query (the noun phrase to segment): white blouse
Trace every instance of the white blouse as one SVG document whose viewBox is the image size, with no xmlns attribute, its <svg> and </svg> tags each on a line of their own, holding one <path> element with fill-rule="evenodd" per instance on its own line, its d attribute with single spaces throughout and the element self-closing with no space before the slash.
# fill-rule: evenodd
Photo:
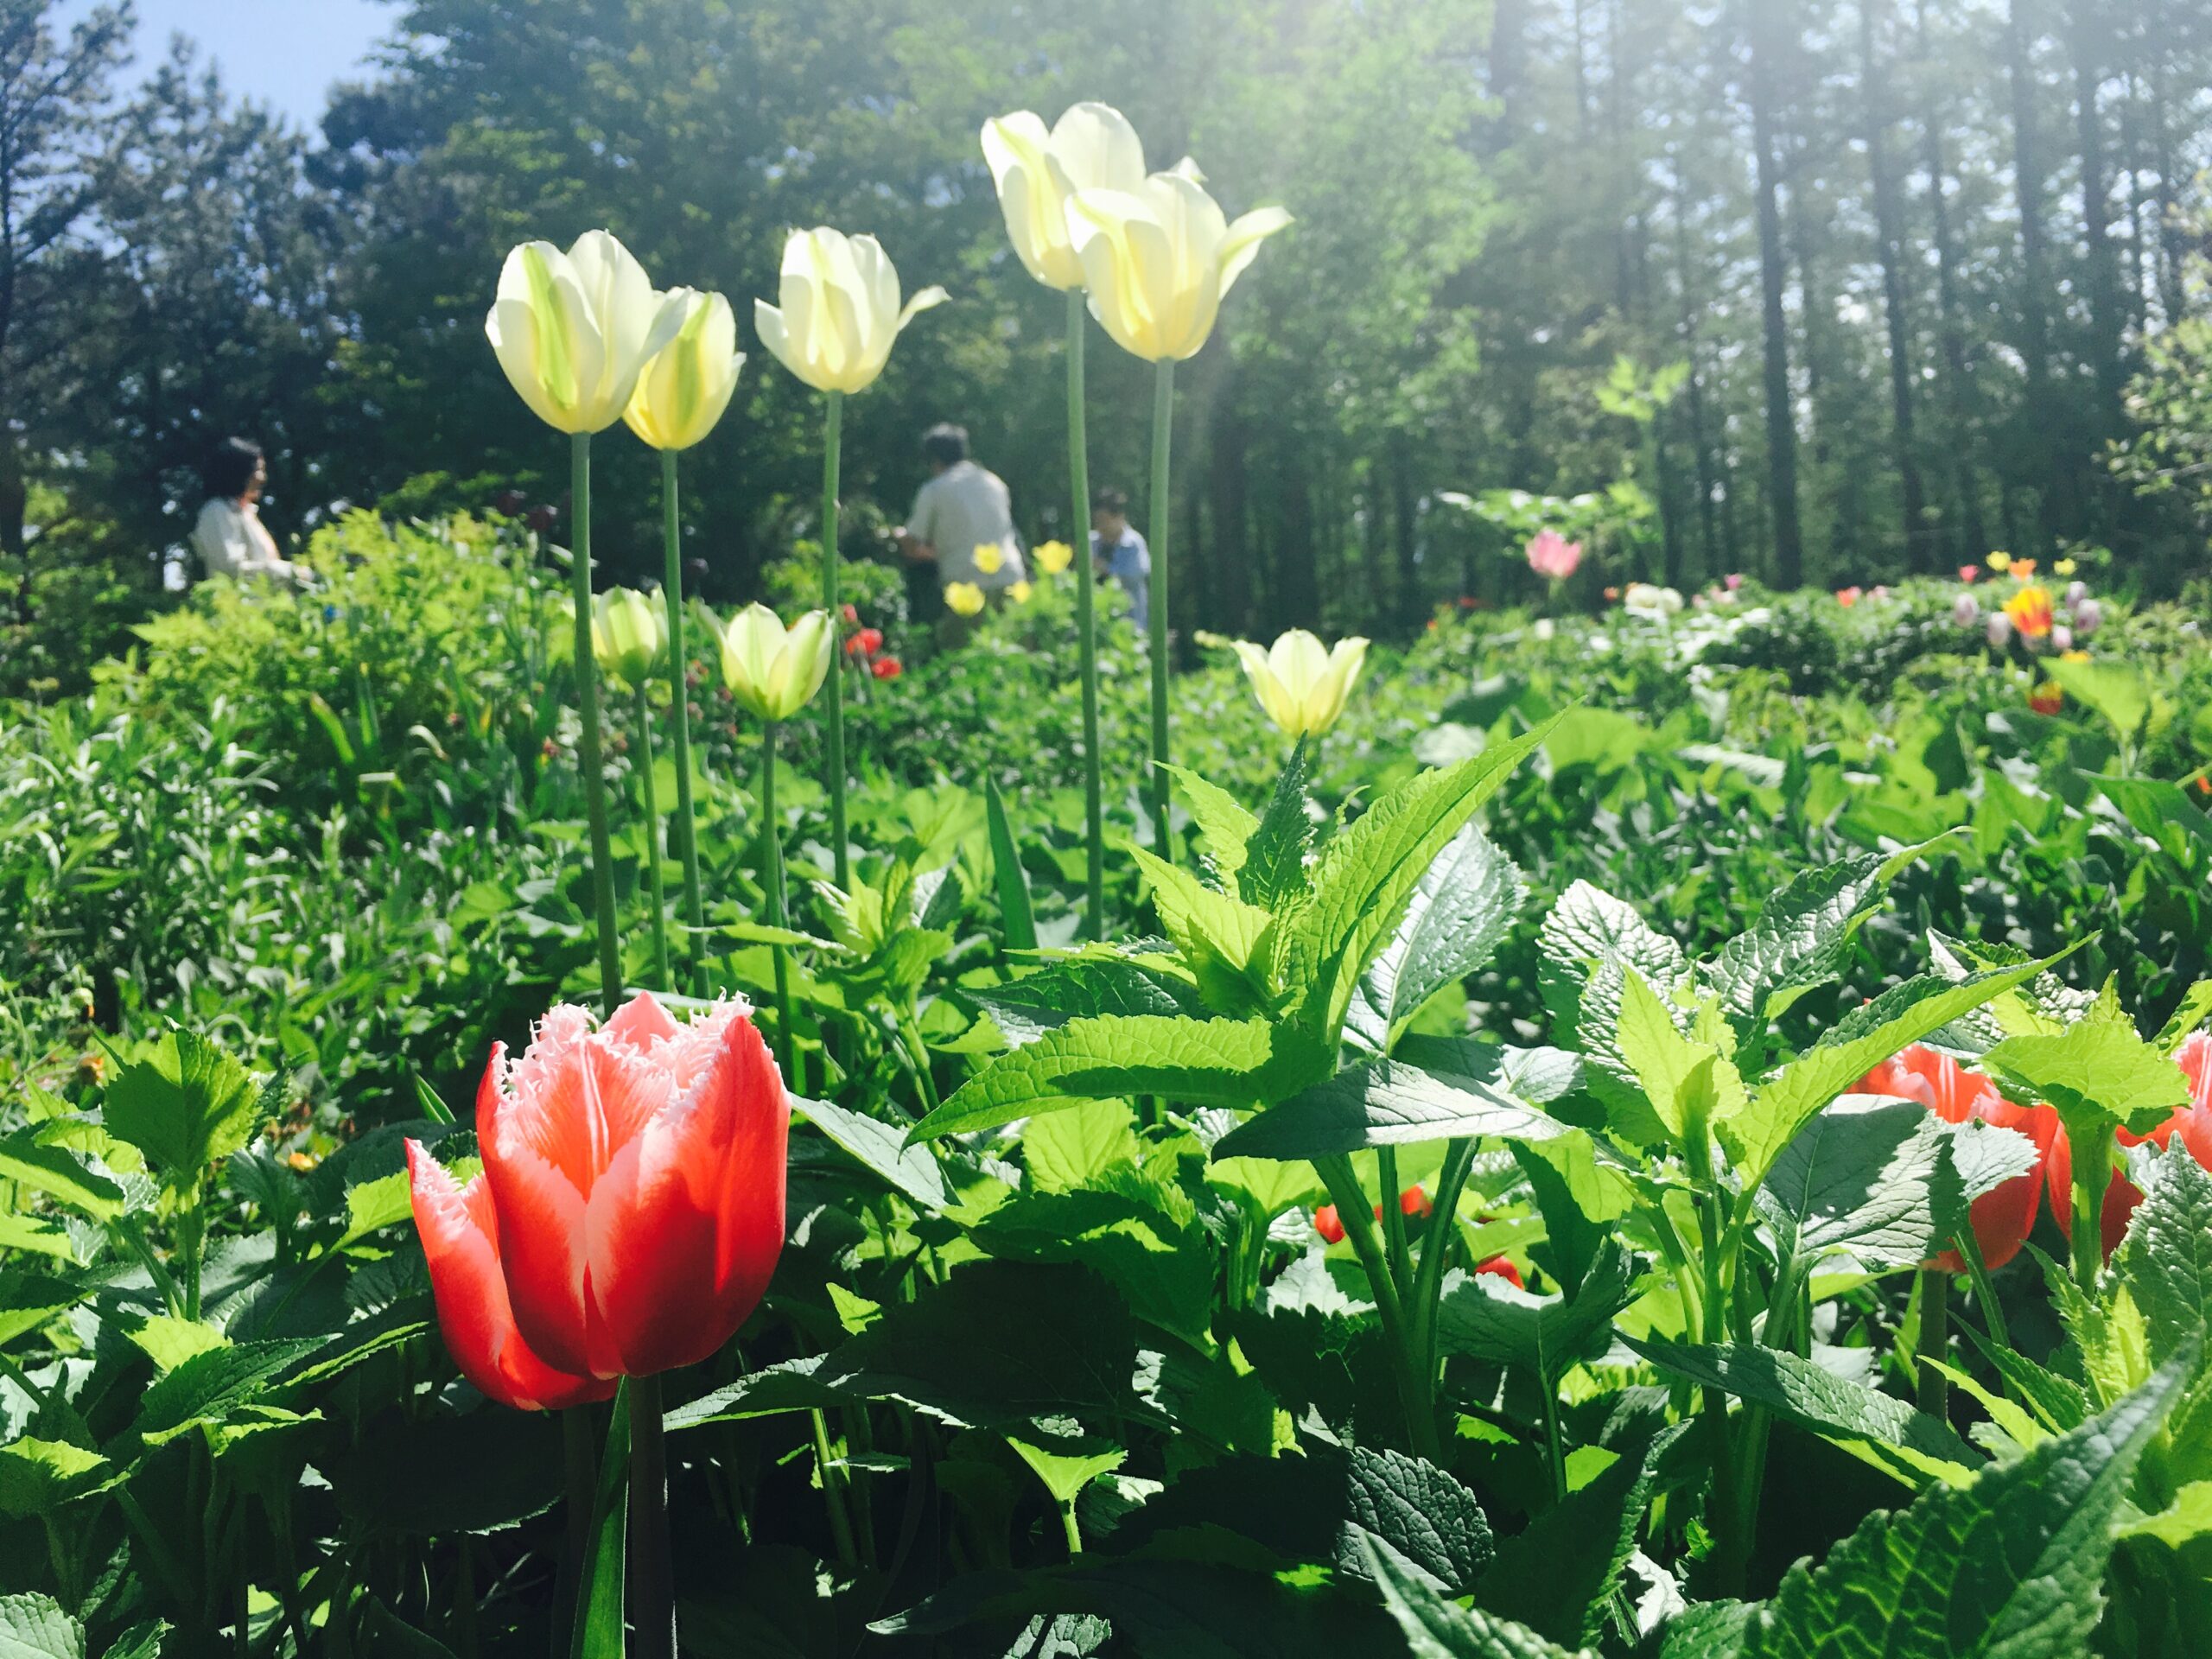
<svg viewBox="0 0 2212 1659">
<path fill-rule="evenodd" d="M 256 505 L 213 497 L 203 504 L 191 538 L 208 575 L 224 575 L 238 579 L 265 577 L 289 581 L 298 576 L 298 567 L 282 557 L 270 532 L 261 523 Z"/>
</svg>

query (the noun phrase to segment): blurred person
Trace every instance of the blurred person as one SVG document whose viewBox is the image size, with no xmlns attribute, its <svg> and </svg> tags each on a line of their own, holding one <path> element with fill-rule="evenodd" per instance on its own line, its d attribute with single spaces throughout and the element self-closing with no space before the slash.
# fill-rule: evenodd
<svg viewBox="0 0 2212 1659">
<path fill-rule="evenodd" d="M 1141 638 L 1148 627 L 1148 582 L 1151 562 L 1147 541 L 1128 522 L 1128 495 L 1121 489 L 1109 487 L 1100 490 L 1094 498 L 1091 543 L 1095 573 L 1100 580 L 1113 580 L 1128 596 L 1129 617 Z"/>
<path fill-rule="evenodd" d="M 304 587 L 312 580 L 305 567 L 283 558 L 259 516 L 258 505 L 266 480 L 265 459 L 260 447 L 248 440 L 235 436 L 226 439 L 212 452 L 202 471 L 207 496 L 200 510 L 190 539 L 208 575 L 227 575 L 238 580 L 270 579 Z"/>
<path fill-rule="evenodd" d="M 934 564 L 940 594 L 965 583 L 990 597 L 1028 577 L 1011 517 L 1009 489 L 1002 480 L 969 458 L 966 429 L 952 423 L 938 423 L 924 433 L 920 447 L 931 476 L 918 489 L 907 523 L 895 533 L 902 555 L 917 564 Z M 939 640 L 949 646 L 963 643 L 979 627 L 982 610 L 964 615 L 948 607 L 938 621 Z"/>
</svg>

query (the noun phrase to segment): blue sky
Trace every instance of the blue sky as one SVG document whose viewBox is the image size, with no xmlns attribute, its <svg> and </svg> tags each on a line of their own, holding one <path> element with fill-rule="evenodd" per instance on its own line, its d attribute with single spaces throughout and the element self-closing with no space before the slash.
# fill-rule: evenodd
<svg viewBox="0 0 2212 1659">
<path fill-rule="evenodd" d="M 125 77 L 130 83 L 166 54 L 170 35 L 181 32 L 195 39 L 220 66 L 226 84 L 233 92 L 269 104 L 297 124 L 313 130 L 320 120 L 327 89 L 334 82 L 359 75 L 366 54 L 391 30 L 400 8 L 390 0 L 137 0 L 137 60 Z M 65 24 L 92 10 L 94 0 L 65 0 L 56 10 Z"/>
</svg>

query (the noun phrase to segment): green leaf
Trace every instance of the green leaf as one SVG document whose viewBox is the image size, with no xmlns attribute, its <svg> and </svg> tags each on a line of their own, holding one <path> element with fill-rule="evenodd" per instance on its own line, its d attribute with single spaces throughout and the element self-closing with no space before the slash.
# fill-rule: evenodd
<svg viewBox="0 0 2212 1659">
<path fill-rule="evenodd" d="M 149 1440 L 166 1439 L 200 1419 L 218 1417 L 231 1405 L 249 1402 L 263 1392 L 272 1378 L 324 1345 L 322 1338 L 294 1338 L 274 1341 L 243 1343 L 212 1349 L 187 1358 L 149 1388 L 141 1400 L 134 1432 Z"/>
<path fill-rule="evenodd" d="M 108 1489 L 122 1478 L 124 1472 L 100 1453 L 71 1444 L 26 1436 L 0 1446 L 0 1517 L 18 1518 L 42 1516 L 60 1510 L 60 1507 Z"/>
<path fill-rule="evenodd" d="M 1308 791 L 1313 760 L 1304 738 L 1300 739 L 1282 767 L 1258 824 L 1248 839 L 1237 875 L 1239 893 L 1246 902 L 1279 912 L 1310 888 L 1306 857 L 1313 842 L 1314 823 L 1308 810 Z"/>
<path fill-rule="evenodd" d="M 1128 849 L 1146 878 L 1162 929 L 1194 976 L 1205 1002 L 1217 1013 L 1241 1016 L 1267 1009 L 1270 994 L 1264 957 L 1255 961 L 1255 951 L 1273 918 L 1269 912 L 1207 887 L 1191 871 L 1170 865 L 1140 847 Z"/>
<path fill-rule="evenodd" d="M 987 1014 L 1012 1046 L 1019 1047 L 1077 1018 L 1112 1015 L 1207 1016 L 1207 1010 L 1188 982 L 1119 957 L 1088 955 L 1050 964 L 1038 972 L 985 988 L 960 987 L 954 995 Z"/>
<path fill-rule="evenodd" d="M 359 1621 L 361 1634 L 370 1639 L 365 1645 L 369 1650 L 392 1659 L 454 1659 L 451 1649 L 443 1643 L 405 1624 L 373 1594 L 365 1599 Z"/>
<path fill-rule="evenodd" d="M 825 1102 L 792 1096 L 793 1109 L 834 1145 L 918 1207 L 932 1213 L 943 1211 L 948 1200 L 941 1171 L 934 1154 L 925 1146 L 906 1142 L 903 1128 Z"/>
<path fill-rule="evenodd" d="M 2152 1537 L 2177 1550 L 2212 1535 L 2212 1481 L 2194 1481 L 2179 1488 L 2171 1505 L 2158 1513 L 2120 1526 L 2115 1529 L 2115 1537 Z"/>
<path fill-rule="evenodd" d="M 42 1326 L 55 1316 L 92 1295 L 95 1287 L 55 1276 L 0 1268 L 0 1346 Z"/>
<path fill-rule="evenodd" d="M 51 1599 L 39 1594 L 0 1595 L 0 1659 L 86 1659 L 85 1629 Z"/>
<path fill-rule="evenodd" d="M 2212 1334 L 2212 1173 L 2200 1166 L 2177 1137 L 2167 1151 L 2149 1164 L 2145 1180 L 2145 1196 L 2131 1219 L 2126 1236 L 2113 1257 L 2112 1267 L 2143 1314 L 2154 1364 L 2203 1344 Z"/>
<path fill-rule="evenodd" d="M 1214 875 L 1224 891 L 1238 892 L 1237 878 L 1248 858 L 1247 844 L 1259 826 L 1260 820 L 1224 790 L 1194 772 L 1175 766 L 1160 763 L 1185 797 L 1199 834 L 1200 849 L 1210 863 Z"/>
<path fill-rule="evenodd" d="M 2155 1046 L 2171 1057 L 2184 1039 L 2212 1019 L 2212 979 L 2200 979 L 2192 982 L 2157 1038 Z"/>
<path fill-rule="evenodd" d="M 1494 1612 L 1521 1621 L 1541 1637 L 1562 1643 L 1593 1643 L 1606 1625 L 1608 1604 L 1637 1546 L 1660 1458 L 1686 1430 L 1679 1426 L 1662 1431 L 1646 1445 L 1626 1452 L 1595 1478 L 1535 1518 L 1527 1529 L 1501 1544 L 1497 1560 L 1477 1588 L 1477 1601 Z"/>
<path fill-rule="evenodd" d="M 111 1134 L 143 1152 L 172 1190 L 181 1191 L 194 1184 L 207 1167 L 245 1146 L 258 1124 L 260 1097 L 251 1077 L 238 1061 L 192 1033 L 179 1028 L 163 1036 L 150 1058 L 124 1065 L 109 1084 L 104 1098 L 103 1121 Z"/>
<path fill-rule="evenodd" d="M 1835 1033 L 1785 1065 L 1759 1088 L 1741 1116 L 1716 1121 L 1715 1130 L 1747 1185 L 1762 1182 L 1778 1156 L 1808 1121 L 1880 1062 L 2006 989 L 2027 981 L 2060 958 L 2055 957 L 1970 976 L 1958 982 L 1929 989 L 1905 1006 L 1892 1007 L 1876 1027 L 1838 1038 Z"/>
<path fill-rule="evenodd" d="M 1025 950 L 1037 949 L 1038 940 L 1027 874 L 1023 870 L 1003 799 L 995 777 L 986 777 L 986 794 L 989 837 L 996 891 L 1001 913 L 1006 949 Z"/>
<path fill-rule="evenodd" d="M 1578 1042 L 1586 988 L 1597 968 L 1612 963 L 1635 970 L 1669 993 L 1688 971 L 1688 960 L 1677 941 L 1650 928 L 1631 906 L 1579 879 L 1562 893 L 1539 930 L 1540 988 L 1554 1018 L 1557 1039 L 1570 1046 Z M 1610 1037 L 1618 1020 L 1618 995 L 1611 1006 L 1599 1009 L 1598 1028 Z"/>
<path fill-rule="evenodd" d="M 1674 1141 L 1683 1141 L 1693 1119 L 1707 1122 L 1739 1115 L 1747 1103 L 1742 1077 L 1715 1046 L 1691 1040 L 1681 1032 L 1671 1011 L 1636 969 L 1624 965 L 1617 1042 L 1620 1056 L 1634 1075 L 1655 1115 Z"/>
<path fill-rule="evenodd" d="M 2139 737 L 2152 708 L 2151 690 L 2140 669 L 2114 658 L 2069 661 L 2062 654 L 2042 662 L 2042 670 L 2069 696 L 2078 700 L 2110 724 L 2122 745 L 2131 744 Z"/>
<path fill-rule="evenodd" d="M 2075 1145 L 2101 1144 L 2114 1122 L 2140 1135 L 2158 1127 L 2190 1098 L 2188 1080 L 2171 1058 L 2139 1036 L 2109 985 L 2087 1014 L 2059 1033 L 2011 1036 L 1984 1056 L 1983 1065 L 2019 1098 L 2037 1097 L 2056 1107 Z"/>
<path fill-rule="evenodd" d="M 1879 908 L 1896 871 L 1925 849 L 1925 844 L 1891 856 L 1869 854 L 1798 873 L 1767 898 L 1753 926 L 1725 944 L 1713 965 L 1712 981 L 1745 1033 L 1757 1033 L 1804 991 L 1836 977 L 1844 963 L 1852 936 L 1860 923 Z"/>
<path fill-rule="evenodd" d="M 1023 1193 L 1001 1205 L 976 1225 L 973 1235 L 980 1247 L 1001 1258 L 1046 1262 L 1074 1262 L 1094 1269 L 1118 1288 L 1135 1316 L 1199 1345 L 1207 1343 L 1215 1279 L 1214 1262 L 1205 1241 L 1192 1221 L 1165 1216 L 1156 1205 L 1121 1192 L 1089 1191 Z"/>
<path fill-rule="evenodd" d="M 1395 934 L 1363 973 L 1345 1017 L 1344 1037 L 1375 1053 L 1387 1053 L 1398 1030 L 1438 991 L 1482 968 L 1510 929 L 1526 891 L 1518 868 L 1484 836 L 1478 826 L 1470 823 L 1452 840 L 1422 874 Z"/>
<path fill-rule="evenodd" d="M 1611 1338 L 1611 1319 L 1634 1298 L 1631 1262 L 1617 1241 L 1608 1240 L 1599 1252 L 1572 1300 L 1527 1292 L 1493 1274 L 1459 1275 L 1440 1299 L 1435 1313 L 1438 1351 L 1527 1367 L 1544 1382 L 1554 1382 L 1573 1363 L 1603 1352 Z"/>
<path fill-rule="evenodd" d="M 1718 1388 L 1844 1446 L 1909 1484 L 1923 1484 L 1931 1478 L 1962 1484 L 1985 1459 L 1946 1423 L 1891 1396 L 1837 1377 L 1799 1356 L 1752 1344 L 1683 1344 L 1653 1337 L 1625 1339 L 1630 1346 L 1659 1369 L 1701 1386 Z"/>
<path fill-rule="evenodd" d="M 1120 1100 L 1080 1102 L 1070 1109 L 1044 1116 L 1026 1127 L 1022 1138 L 1023 1160 L 1037 1188 L 1048 1192 L 1064 1192 L 1089 1185 L 1110 1167 L 1135 1161 L 1142 1151 L 1135 1130 L 1135 1113 Z"/>
<path fill-rule="evenodd" d="M 1442 1599 L 1390 1546 L 1363 1529 L 1356 1534 L 1366 1573 L 1381 1589 L 1384 1605 L 1399 1626 L 1413 1659 L 1575 1659 L 1572 1655 L 1527 1629 L 1478 1610 L 1464 1609 Z"/>
<path fill-rule="evenodd" d="M 1296 1020 L 1308 1040 L 1322 1047 L 1333 1046 L 1363 975 L 1397 929 L 1406 907 L 1433 861 L 1551 728 L 1549 721 L 1512 741 L 1497 744 L 1458 765 L 1421 774 L 1393 791 L 1327 843 L 1310 875 L 1313 901 L 1286 918 L 1281 951 L 1284 984 Z"/>
<path fill-rule="evenodd" d="M 1267 1020 L 1196 1020 L 1154 1016 L 1109 1016 L 1074 1020 L 997 1060 L 971 1077 L 907 1134 L 910 1141 L 991 1128 L 1086 1098 L 1101 1099 L 1156 1093 L 1193 1104 L 1249 1108 L 1274 1096 L 1311 1058 L 1294 1055 L 1287 1066 L 1278 1058 L 1274 1030 Z"/>
<path fill-rule="evenodd" d="M 27 1189 L 41 1192 L 94 1221 L 105 1223 L 122 1215 L 127 1203 L 122 1185 L 74 1148 L 49 1141 L 45 1136 L 60 1126 L 31 1125 L 0 1138 L 0 1178 L 14 1180 Z"/>
<path fill-rule="evenodd" d="M 570 1645 L 571 1659 L 618 1659 L 626 1650 L 625 1593 L 630 1424 L 634 1382 L 626 1377 L 617 1390 L 601 1457 L 592 1509 L 576 1588 Z"/>
<path fill-rule="evenodd" d="M 2104 1601 L 2101 1584 L 2113 1546 L 2112 1524 L 2138 1460 L 2180 1385 L 2177 1364 L 2085 1426 L 2010 1463 L 1989 1466 L 1970 1485 L 1931 1487 L 1902 1514 L 1877 1512 L 1816 1567 L 1795 1566 L 1747 1633 L 1744 1659 L 1885 1659 L 1910 1653 L 1916 1659 L 2075 1659 L 2090 1651 Z"/>
<path fill-rule="evenodd" d="M 1666 1624 L 1657 1659 L 1739 1659 L 1745 1630 L 1758 1610 L 1755 1605 L 1735 1601 L 1693 1603 Z"/>
<path fill-rule="evenodd" d="M 123 1632 L 106 1649 L 104 1659 L 161 1659 L 165 1640 L 174 1630 L 168 1620 L 155 1620 L 133 1625 Z"/>
<path fill-rule="evenodd" d="M 416 1421 L 387 1418 L 365 1425 L 357 1441 L 325 1467 L 341 1515 L 382 1535 L 448 1535 L 500 1529 L 550 1510 L 561 1499 L 563 1482 L 562 1430 L 555 1414 L 488 1407 L 461 1416 L 440 1414 Z"/>
<path fill-rule="evenodd" d="M 1052 1434 L 1034 1427 L 1006 1434 L 1010 1449 L 1036 1474 L 1057 1504 L 1069 1505 L 1093 1479 L 1117 1469 L 1127 1460 L 1128 1452 L 1120 1446 L 1102 1445 L 1080 1434 Z"/>
<path fill-rule="evenodd" d="M 1214 1148 L 1215 1156 L 1306 1160 L 1365 1148 L 1453 1138 L 1489 1136 L 1513 1140 L 1548 1140 L 1567 1133 L 1567 1128 L 1497 1087 L 1476 1078 L 1433 1075 L 1404 1062 L 1380 1058 L 1353 1067 L 1257 1115 L 1222 1139 Z"/>
</svg>

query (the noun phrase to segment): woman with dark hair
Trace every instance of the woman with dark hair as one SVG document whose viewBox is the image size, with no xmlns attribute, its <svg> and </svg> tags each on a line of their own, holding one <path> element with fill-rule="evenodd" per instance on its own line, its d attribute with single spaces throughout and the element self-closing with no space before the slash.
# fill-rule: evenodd
<svg viewBox="0 0 2212 1659">
<path fill-rule="evenodd" d="M 190 537 L 207 574 L 229 575 L 235 579 L 270 578 L 304 586 L 309 579 L 305 568 L 283 558 L 259 517 L 257 505 L 267 474 L 262 449 L 250 440 L 228 437 L 211 453 L 203 472 L 207 495 Z"/>
</svg>

